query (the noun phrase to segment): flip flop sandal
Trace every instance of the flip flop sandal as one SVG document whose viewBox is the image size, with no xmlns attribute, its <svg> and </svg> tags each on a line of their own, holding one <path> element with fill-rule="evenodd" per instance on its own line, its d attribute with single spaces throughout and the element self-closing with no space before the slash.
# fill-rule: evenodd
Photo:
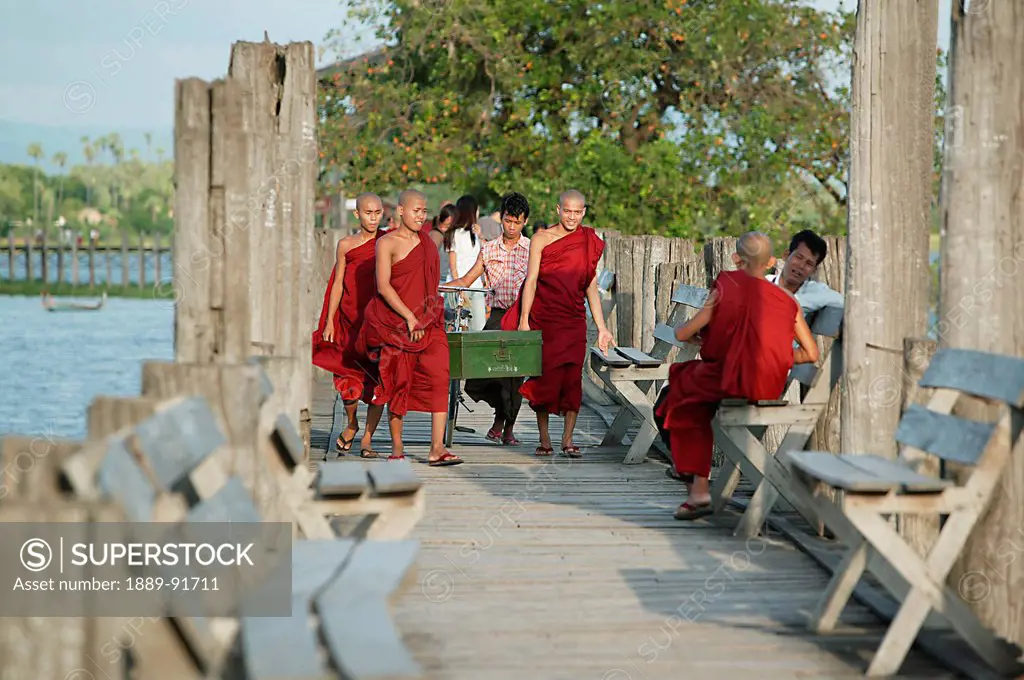
<svg viewBox="0 0 1024 680">
<path fill-rule="evenodd" d="M 386 460 L 402 460 L 406 459 L 404 454 L 400 454 L 396 455 L 389 455 Z"/>
<path fill-rule="evenodd" d="M 693 520 L 712 515 L 713 511 L 710 503 L 707 504 L 695 505 L 685 501 L 674 513 L 675 520 Z"/>
<path fill-rule="evenodd" d="M 340 434 L 336 442 L 337 449 L 343 452 L 347 452 L 351 449 L 355 439 L 359 431 L 357 428 L 353 433 L 351 439 L 346 440 Z"/>
<path fill-rule="evenodd" d="M 502 434 L 500 430 L 496 430 L 492 429 L 487 432 L 485 436 L 487 440 L 495 442 L 501 442 Z"/>
<path fill-rule="evenodd" d="M 562 447 L 562 455 L 571 458 L 582 458 L 583 456 L 578 446 L 573 445 L 568 447 Z"/>
<path fill-rule="evenodd" d="M 507 437 L 502 437 L 502 444 L 506 446 L 517 446 L 521 444 L 520 440 L 518 440 L 514 435 L 510 435 Z"/>
<path fill-rule="evenodd" d="M 535 450 L 535 456 L 550 456 L 554 453 L 552 448 L 546 448 L 539 445 Z"/>
<path fill-rule="evenodd" d="M 451 453 L 447 452 L 442 455 L 442 456 L 435 460 L 428 460 L 428 465 L 433 467 L 450 466 L 461 464 L 465 461 Z"/>
<path fill-rule="evenodd" d="M 371 449 L 365 448 L 360 451 L 360 457 L 364 459 L 374 459 L 379 458 L 379 454 Z"/>
</svg>

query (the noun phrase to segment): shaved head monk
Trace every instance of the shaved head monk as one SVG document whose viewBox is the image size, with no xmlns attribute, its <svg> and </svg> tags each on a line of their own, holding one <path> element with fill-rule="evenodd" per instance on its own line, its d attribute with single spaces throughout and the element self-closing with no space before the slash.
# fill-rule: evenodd
<svg viewBox="0 0 1024 680">
<path fill-rule="evenodd" d="M 784 391 L 787 375 L 794 363 L 814 363 L 818 357 L 818 351 L 799 305 L 790 293 L 766 280 L 765 273 L 775 263 L 770 240 L 761 232 L 749 232 L 738 239 L 733 260 L 738 270 L 720 272 L 704 306 L 694 317 L 676 330 L 676 338 L 682 342 L 692 341 L 699 335 L 701 359 L 673 364 L 670 369 L 668 394 L 657 412 L 670 436 L 670 445 L 675 471 L 687 486 L 688 498 L 675 512 L 675 519 L 688 520 L 711 514 L 709 480 L 714 438 L 711 424 L 722 398 L 741 398 L 749 400 L 778 399 Z M 798 350 L 793 348 L 794 338 L 799 344 Z"/>
<path fill-rule="evenodd" d="M 367 306 L 377 291 L 375 276 L 375 243 L 382 234 L 379 227 L 383 214 L 383 203 L 378 195 L 364 192 L 356 198 L 355 215 L 359 224 L 359 231 L 340 240 L 337 246 L 335 267 L 328 282 L 318 328 L 313 335 L 313 364 L 334 373 L 334 385 L 343 402 L 349 421 L 336 442 L 339 452 L 349 452 L 359 429 L 357 410 L 359 399 L 368 404 L 367 427 L 361 442 L 361 457 L 377 458 L 371 446 L 372 438 L 382 414 L 382 407 L 371 404 L 372 391 L 378 380 L 376 365 L 355 346 Z"/>
<path fill-rule="evenodd" d="M 421 231 L 427 212 L 425 196 L 420 191 L 408 190 L 401 193 L 396 211 L 397 228 L 380 238 L 376 247 L 376 272 L 377 295 L 368 303 L 358 345 L 378 361 L 379 379 L 371 400 L 374 405 L 388 404 L 389 423 L 393 445 L 392 459 L 404 459 L 403 418 L 408 411 L 432 413 L 431 446 L 427 462 L 432 466 L 460 464 L 462 460 L 444 449 L 443 438 L 447 412 L 450 375 L 448 342 L 443 323 L 444 303 L 438 292 L 440 280 L 440 259 L 434 243 Z"/>
<path fill-rule="evenodd" d="M 614 340 L 606 327 L 596 281 L 596 267 L 605 245 L 593 229 L 581 224 L 586 212 L 585 197 L 574 189 L 561 194 L 557 208 L 559 223 L 535 234 L 531 240 L 527 273 L 519 298 L 502 320 L 503 330 L 540 330 L 542 334 L 542 375 L 527 379 L 519 390 L 537 415 L 540 443 L 535 452 L 538 456 L 552 455 L 553 449 L 549 432 L 549 414 L 553 413 L 565 417 L 561 448 L 562 454 L 572 458 L 581 458 L 580 448 L 573 444 L 573 434 L 582 399 L 582 371 L 586 353 L 587 326 L 584 299 L 588 301 L 598 332 L 598 346 L 606 353 Z"/>
</svg>

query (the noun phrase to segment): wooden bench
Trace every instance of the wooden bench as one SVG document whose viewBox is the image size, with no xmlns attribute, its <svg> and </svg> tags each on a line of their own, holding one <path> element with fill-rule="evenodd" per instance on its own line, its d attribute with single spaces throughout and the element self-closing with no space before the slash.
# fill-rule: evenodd
<svg viewBox="0 0 1024 680">
<path fill-rule="evenodd" d="M 619 446 L 633 423 L 639 421 L 639 428 L 623 460 L 624 464 L 642 464 L 653 445 L 668 455 L 669 451 L 659 437 L 653 414 L 654 401 L 651 396 L 668 377 L 669 365 L 666 360 L 671 350 L 682 345 L 674 340 L 674 327 L 684 322 L 687 316 L 686 303 L 689 286 L 680 285 L 674 293 L 667 323 L 657 325 L 654 335 L 655 341 L 649 354 L 637 348 L 623 347 L 611 348 L 606 355 L 597 348 L 591 348 L 590 359 L 591 368 L 611 390 L 619 404 L 619 409 L 602 442 L 601 446 Z M 684 353 L 690 359 L 696 352 L 695 348 Z"/>
<path fill-rule="evenodd" d="M 817 632 L 831 631 L 865 571 L 870 571 L 902 604 L 867 670 L 868 677 L 896 674 L 931 611 L 939 612 L 969 645 L 999 673 L 1021 674 L 1020 647 L 991 635 L 946 580 L 970 533 L 989 504 L 1011 457 L 1024 455 L 1024 437 L 1020 436 L 1024 402 L 1024 359 L 966 350 L 940 349 L 918 385 L 936 390 L 926 407 L 913 405 L 904 413 L 894 437 L 900 445 L 899 458 L 894 461 L 871 455 L 836 455 L 825 452 L 789 452 L 786 457 L 795 482 L 809 503 L 848 548 L 809 624 Z M 893 527 L 888 518 L 908 515 L 947 516 L 929 554 L 923 558 Z M 913 468 L 929 454 L 969 472 L 966 481 L 960 482 L 918 474 Z M 981 422 L 950 414 L 964 403 L 980 403 L 997 412 L 994 421 Z M 838 503 L 820 494 L 824 489 L 841 493 Z"/>
<path fill-rule="evenodd" d="M 815 516 L 805 504 L 788 492 L 788 476 L 779 460 L 780 452 L 800 450 L 804 448 L 826 408 L 832 391 L 839 381 L 842 369 L 842 350 L 840 337 L 844 311 L 839 308 L 825 307 L 808 320 L 813 335 L 837 339 L 819 360 L 819 364 L 799 364 L 791 370 L 785 394 L 793 382 L 801 385 L 802 397 L 795 403 L 782 399 L 750 403 L 745 400 L 727 399 L 722 401 L 712 425 L 717 443 L 727 460 L 715 478 L 712 488 L 712 506 L 716 514 L 723 513 L 743 475 L 756 485 L 755 492 L 735 529 L 735 535 L 746 537 L 757 535 L 781 494 L 812 525 L 816 524 Z M 709 291 L 698 287 L 682 285 L 677 296 L 683 306 L 698 309 L 706 302 Z M 775 451 L 768 451 L 761 440 L 769 426 L 786 427 L 786 434 Z"/>
<path fill-rule="evenodd" d="M 418 547 L 417 541 L 381 541 L 331 538 L 295 541 L 292 556 L 292 615 L 288 617 L 247 617 L 244 601 L 236 618 L 171 617 L 158 626 L 159 634 L 144 634 L 130 651 L 142 678 L 172 677 L 193 680 L 230 671 L 241 678 L 338 678 L 418 677 L 421 671 L 410 656 L 390 618 L 388 602 L 409 580 Z M 180 397 L 156 404 L 152 415 L 101 440 L 89 441 L 62 462 L 68 487 L 81 497 L 114 499 L 130 521 L 259 523 L 264 520 L 239 476 L 227 476 L 213 454 L 226 440 L 209 405 L 200 397 Z M 408 489 L 412 483 L 381 474 L 379 479 L 397 489 Z M 284 449 L 294 449 L 294 442 L 284 442 Z M 284 439 L 292 437 L 284 427 Z"/>
</svg>

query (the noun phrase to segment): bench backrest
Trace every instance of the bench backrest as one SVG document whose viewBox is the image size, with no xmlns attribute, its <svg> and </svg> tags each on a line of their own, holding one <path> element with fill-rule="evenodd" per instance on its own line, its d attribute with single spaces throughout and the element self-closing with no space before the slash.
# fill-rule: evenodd
<svg viewBox="0 0 1024 680">
<path fill-rule="evenodd" d="M 919 458 L 918 452 L 931 454 L 943 461 L 976 468 L 987 464 L 986 457 L 1000 456 L 1000 444 L 1017 440 L 1022 423 L 1021 410 L 1024 405 L 1024 359 L 971 350 L 944 348 L 936 352 L 918 386 L 938 390 L 927 406 L 911 404 L 900 421 L 894 438 L 902 446 L 901 458 L 913 460 Z M 1001 404 L 999 420 L 993 422 L 984 422 L 951 414 L 964 394 Z M 993 465 L 1001 470 L 1002 465 L 997 459 Z"/>
</svg>

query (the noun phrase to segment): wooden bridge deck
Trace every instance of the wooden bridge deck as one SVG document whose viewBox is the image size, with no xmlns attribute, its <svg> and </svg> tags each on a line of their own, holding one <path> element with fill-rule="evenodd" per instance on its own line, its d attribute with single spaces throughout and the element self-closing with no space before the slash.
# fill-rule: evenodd
<svg viewBox="0 0 1024 680">
<path fill-rule="evenodd" d="M 826 637 L 809 634 L 803 624 L 829 580 L 826 573 L 783 537 L 738 540 L 723 526 L 704 521 L 683 524 L 670 515 L 681 499 L 681 485 L 667 478 L 660 463 L 622 466 L 623 453 L 593 450 L 605 432 L 605 421 L 593 409 L 581 412 L 577 441 L 586 454 L 584 460 L 533 457 L 538 435 L 532 413 L 524 407 L 517 432 L 524 446 L 506 449 L 483 439 L 492 415 L 487 405 L 468 402 L 476 413 L 460 415 L 460 424 L 476 428 L 476 434 L 456 432 L 454 450 L 467 464 L 445 468 L 416 467 L 428 485 L 427 512 L 414 534 L 422 543 L 417 581 L 395 604 L 395 620 L 428 677 L 440 680 L 653 680 L 753 673 L 759 680 L 794 678 L 860 678 L 884 630 L 873 615 L 854 601 L 844 614 L 841 632 Z M 313 458 L 322 457 L 332 428 L 334 396 L 331 384 L 317 382 L 314 389 Z M 424 462 L 429 441 L 429 419 L 413 413 L 406 422 L 407 455 Z M 920 650 L 913 651 L 899 677 L 958 678 Z M 383 453 L 390 445 L 385 422 L 374 446 Z"/>
</svg>

